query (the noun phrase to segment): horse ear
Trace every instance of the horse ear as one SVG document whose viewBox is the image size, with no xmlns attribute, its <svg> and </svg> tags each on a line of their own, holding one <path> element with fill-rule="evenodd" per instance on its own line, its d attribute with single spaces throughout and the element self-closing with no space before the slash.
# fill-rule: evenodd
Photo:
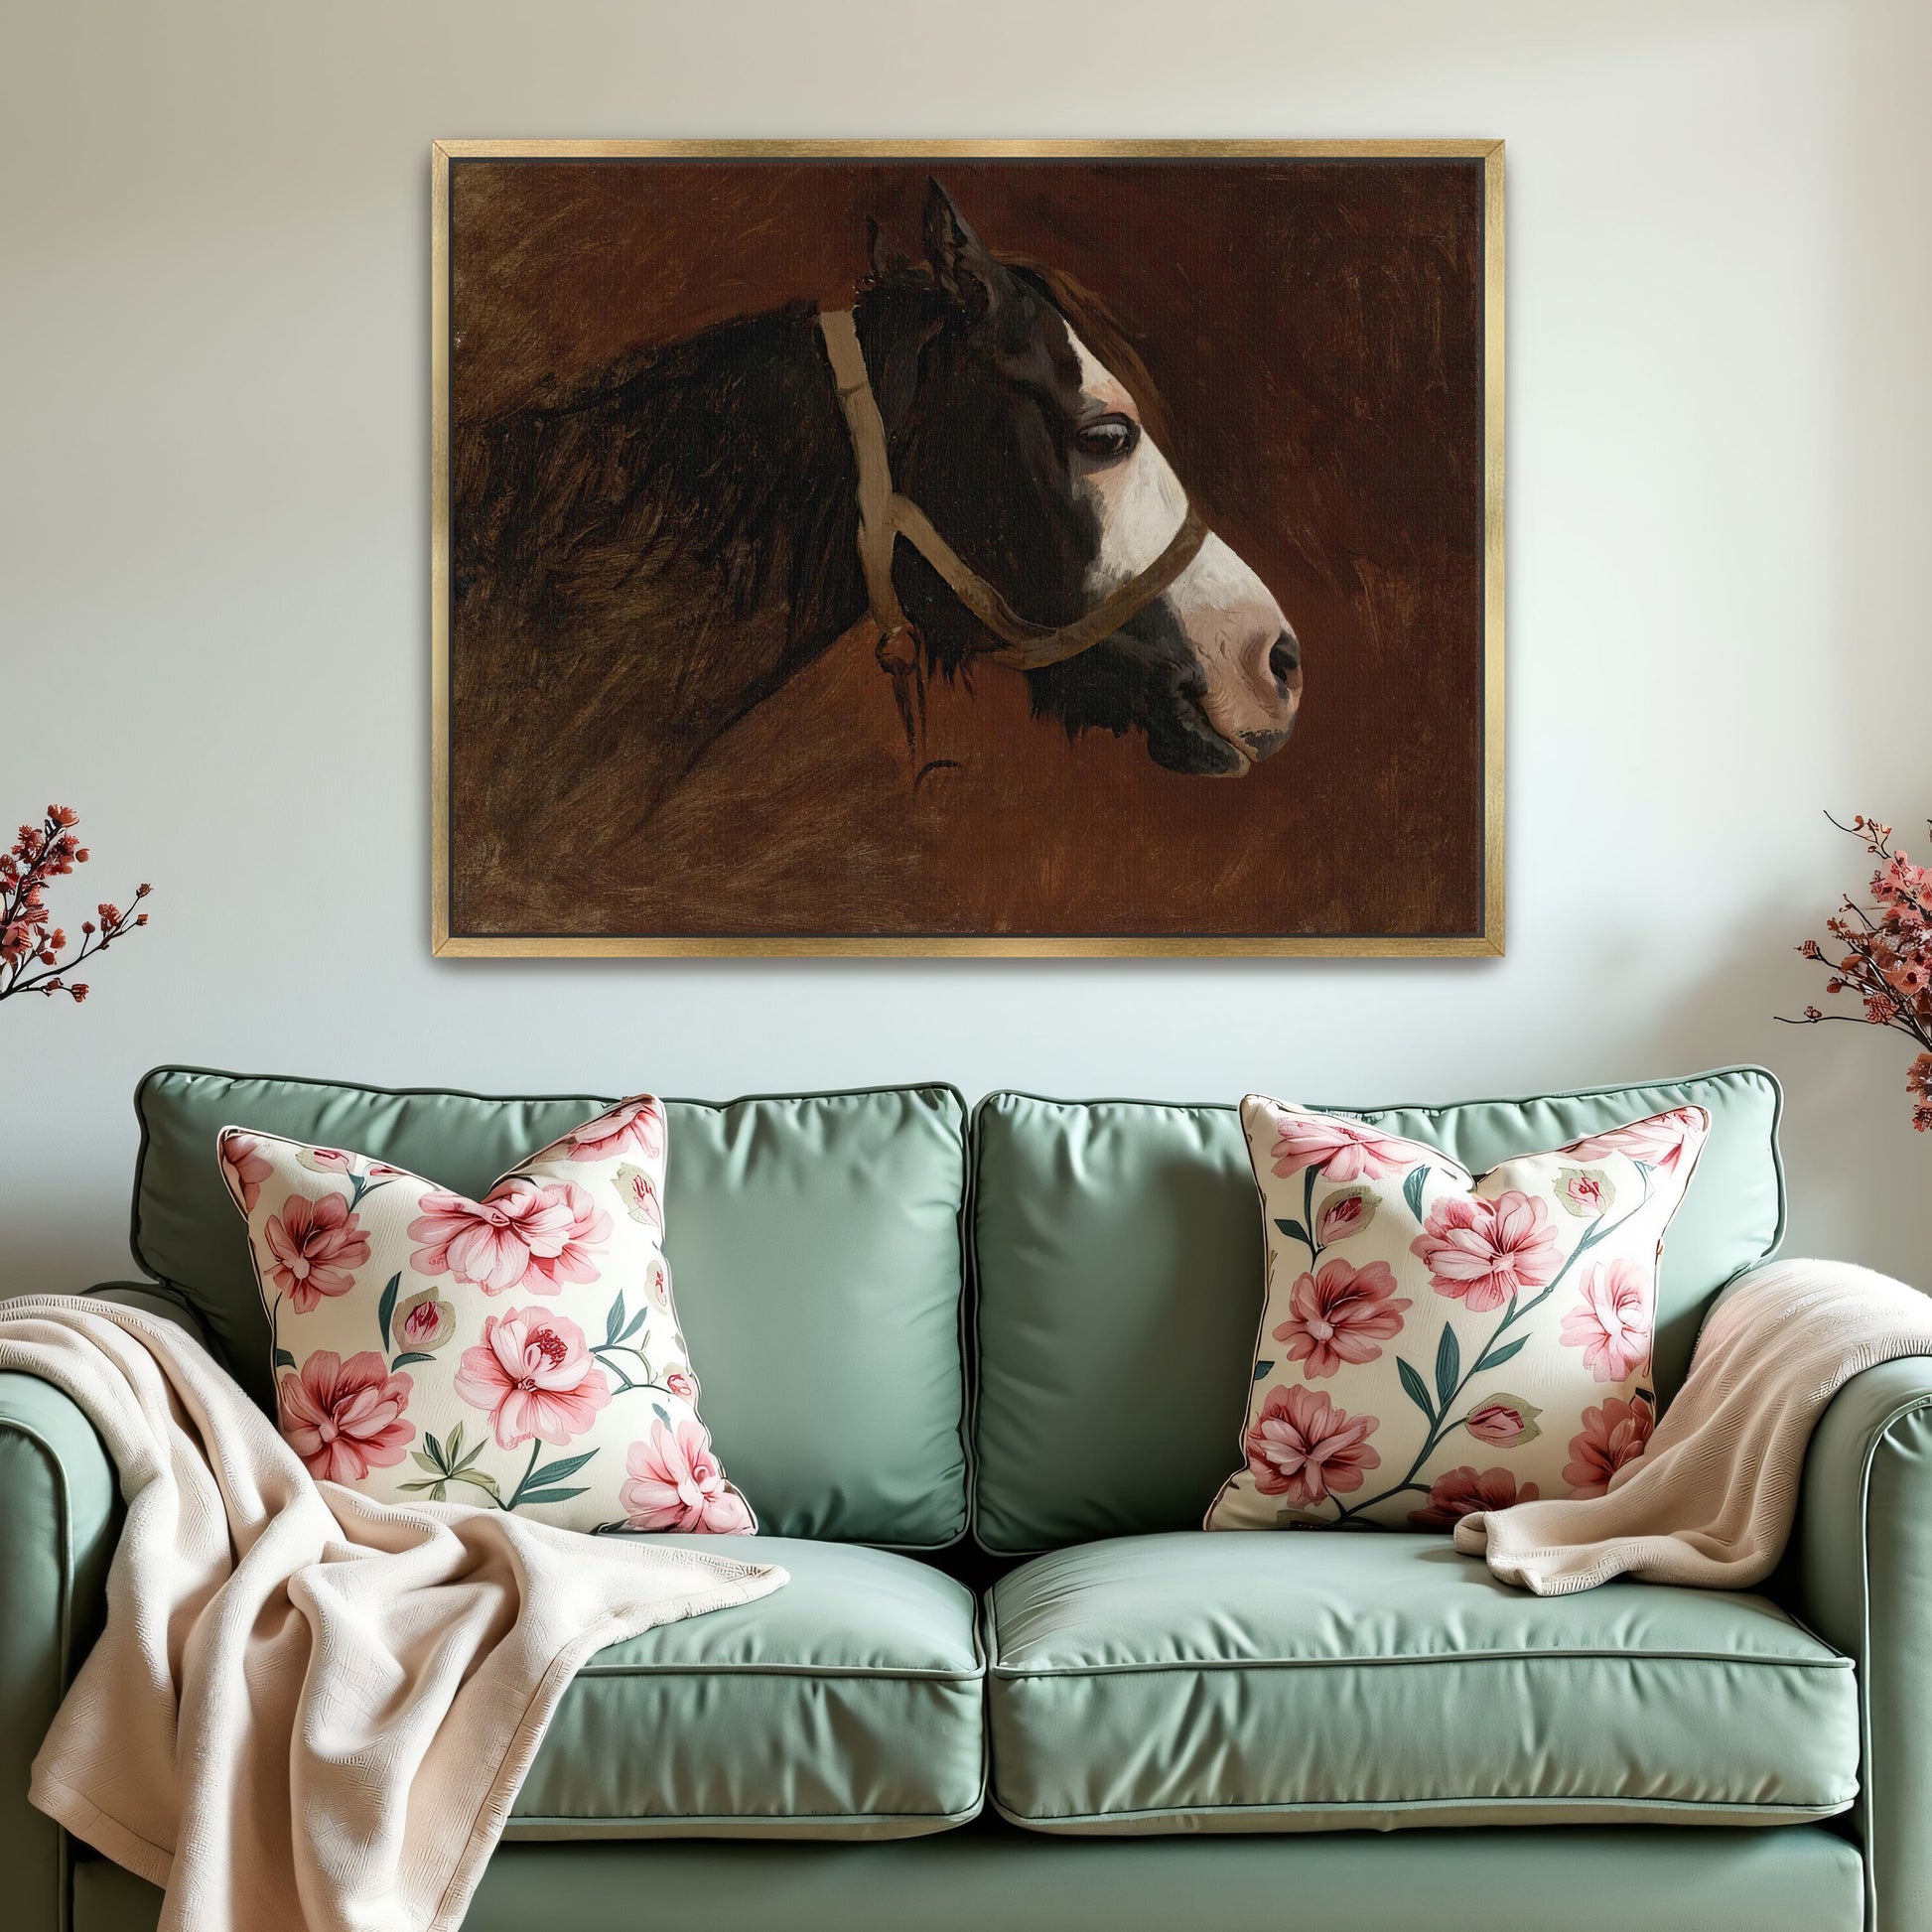
<svg viewBox="0 0 1932 1932">
<path fill-rule="evenodd" d="M 987 316 L 996 306 L 1008 278 L 936 179 L 930 179 L 923 216 L 923 233 L 928 259 L 938 283 L 976 320 Z"/>
</svg>

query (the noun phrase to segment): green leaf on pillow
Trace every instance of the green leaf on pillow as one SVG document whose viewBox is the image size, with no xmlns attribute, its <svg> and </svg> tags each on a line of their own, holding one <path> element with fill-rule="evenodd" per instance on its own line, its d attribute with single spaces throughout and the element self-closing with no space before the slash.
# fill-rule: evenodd
<svg viewBox="0 0 1932 1932">
<path fill-rule="evenodd" d="M 1289 1238 L 1303 1244 L 1311 1246 L 1309 1235 L 1299 1220 L 1292 1219 L 1277 1219 L 1275 1224 L 1279 1231 Z"/>
<path fill-rule="evenodd" d="M 525 1480 L 536 1484 L 561 1482 L 580 1469 L 599 1451 L 595 1449 L 546 1463 L 531 1470 Z"/>
<path fill-rule="evenodd" d="M 1254 1366 L 1253 1381 L 1257 1383 L 1266 1377 L 1274 1365 L 1270 1360 L 1258 1360 Z"/>
<path fill-rule="evenodd" d="M 439 1471 L 442 1465 L 424 1449 L 411 1450 L 411 1458 L 418 1467 L 434 1472 Z"/>
<path fill-rule="evenodd" d="M 627 1340 L 641 1329 L 649 1315 L 649 1307 L 647 1303 L 634 1313 L 619 1338 L 621 1341 Z"/>
<path fill-rule="evenodd" d="M 1456 1389 L 1460 1379 L 1459 1345 L 1453 1326 L 1446 1323 L 1439 1344 L 1435 1368 L 1438 1401 L 1441 1408 L 1446 1409 Z"/>
<path fill-rule="evenodd" d="M 434 1459 L 436 1467 L 448 1469 L 448 1454 L 435 1434 L 431 1432 L 425 1432 L 425 1449 Z M 461 1434 L 461 1423 L 451 1439 L 453 1449 Z"/>
<path fill-rule="evenodd" d="M 516 1507 L 532 1504 L 546 1504 L 563 1502 L 588 1492 L 586 1487 L 567 1487 L 523 1492 L 516 1499 Z"/>
<path fill-rule="evenodd" d="M 274 1352 L 274 1366 L 278 1368 L 286 1367 L 294 1370 L 297 1366 L 294 1356 L 285 1348 L 277 1347 Z"/>
<path fill-rule="evenodd" d="M 1530 1337 L 1524 1336 L 1483 1356 L 1476 1366 L 1476 1373 L 1498 1366 L 1510 1360 L 1526 1346 Z"/>
<path fill-rule="evenodd" d="M 1405 1178 L 1403 1184 L 1403 1195 L 1411 1213 L 1418 1221 L 1422 1220 L 1422 1195 L 1427 1175 L 1432 1171 L 1426 1164 L 1412 1170 Z"/>
<path fill-rule="evenodd" d="M 411 1364 L 435 1360 L 433 1354 L 419 1351 L 402 1353 L 393 1358 L 390 1366 L 391 1373 Z"/>
<path fill-rule="evenodd" d="M 606 1346 L 614 1344 L 621 1338 L 625 1319 L 624 1297 L 621 1289 L 607 1313 Z"/>
<path fill-rule="evenodd" d="M 385 1353 L 390 1349 L 390 1325 L 398 1295 L 401 1277 L 399 1271 L 390 1278 L 382 1293 L 377 1310 L 382 1348 Z"/>
<path fill-rule="evenodd" d="M 1398 1358 L 1397 1364 L 1402 1385 L 1411 1398 L 1433 1424 L 1436 1418 L 1436 1411 L 1421 1376 L 1406 1359 Z"/>
<path fill-rule="evenodd" d="M 670 1417 L 667 1409 L 662 1403 L 652 1402 L 651 1407 L 653 1412 L 656 1416 L 667 1428 L 670 1424 Z"/>
</svg>

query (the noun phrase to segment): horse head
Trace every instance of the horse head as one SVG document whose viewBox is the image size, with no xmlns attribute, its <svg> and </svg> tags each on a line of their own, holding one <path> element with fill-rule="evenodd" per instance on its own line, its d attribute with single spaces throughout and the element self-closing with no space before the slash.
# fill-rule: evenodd
<svg viewBox="0 0 1932 1932">
<path fill-rule="evenodd" d="M 886 427 L 895 481 L 973 570 L 1032 621 L 1066 625 L 1153 564 L 1182 526 L 1188 498 L 1158 439 L 1158 403 L 1138 359 L 1095 299 L 1052 270 L 991 252 L 935 181 L 923 209 L 923 262 L 884 250 L 875 224 L 873 273 L 856 314 Z M 1035 712 L 1055 716 L 1068 730 L 1142 731 L 1156 762 L 1183 774 L 1237 775 L 1281 747 L 1291 733 L 1302 694 L 1301 645 L 1274 597 L 1249 565 L 1211 532 L 1177 578 L 1109 636 L 1064 660 L 1027 671 Z M 900 547 L 899 594 L 936 666 L 955 673 L 987 645 L 983 631 L 935 571 Z"/>
</svg>

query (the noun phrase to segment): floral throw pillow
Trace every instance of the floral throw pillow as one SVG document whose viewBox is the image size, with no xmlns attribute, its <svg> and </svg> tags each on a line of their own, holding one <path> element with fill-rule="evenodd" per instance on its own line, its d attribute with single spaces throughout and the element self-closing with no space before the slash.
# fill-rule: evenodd
<svg viewBox="0 0 1932 1932">
<path fill-rule="evenodd" d="M 1536 1499 L 1596 1496 L 1646 1449 L 1656 1412 L 1650 1365 L 1658 1264 L 1666 1227 L 1684 1195 L 1710 1128 L 1704 1109 L 1680 1108 L 1472 1175 L 1442 1153 L 1355 1122 L 1249 1095 L 1241 1113 L 1266 1223 L 1265 1304 L 1237 1470 L 1206 1511 L 1208 1530 L 1349 1525 L 1449 1530 L 1461 1515 Z"/>
<path fill-rule="evenodd" d="M 386 1501 L 452 1500 L 521 1512 L 563 1528 L 750 1534 L 754 1513 L 724 1473 L 696 1408 L 698 1385 L 675 1314 L 662 1247 L 666 1115 L 652 1096 L 624 1100 L 527 1159 L 477 1202 L 369 1158 L 228 1126 L 218 1138 L 219 1163 L 229 1192 L 247 1221 L 251 1258 L 270 1326 L 281 1432 L 314 1475 Z"/>
</svg>

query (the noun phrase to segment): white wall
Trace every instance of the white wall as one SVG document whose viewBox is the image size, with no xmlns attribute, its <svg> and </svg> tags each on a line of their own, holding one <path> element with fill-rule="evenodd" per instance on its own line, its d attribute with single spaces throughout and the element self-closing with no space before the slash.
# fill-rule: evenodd
<svg viewBox="0 0 1932 1932">
<path fill-rule="evenodd" d="M 0 820 L 59 797 L 83 809 L 90 898 L 153 879 L 155 924 L 101 965 L 85 1009 L 14 1001 L 0 1012 L 0 1292 L 66 1288 L 123 1271 L 134 1079 L 160 1059 L 413 1083 L 705 1092 L 945 1076 L 963 1085 L 1231 1098 L 1251 1084 L 1324 1100 L 1440 1099 L 1767 1060 L 1790 1085 L 1795 1251 L 1833 1251 L 1920 1277 L 1932 1149 L 1905 1126 L 1904 1043 L 1851 1030 L 1774 1027 L 1818 990 L 1788 946 L 1859 868 L 1818 811 L 1872 809 L 1908 828 L 1931 809 L 1924 564 L 1932 343 L 1932 9 L 1792 0 L 1464 0 L 1343 7 L 1326 0 L 823 0 L 336 1 L 332 5 L 13 3 L 0 74 Z M 1482 963 L 515 963 L 432 961 L 427 944 L 427 146 L 435 135 L 1039 134 L 1501 135 L 1509 141 L 1509 957 Z"/>
</svg>

